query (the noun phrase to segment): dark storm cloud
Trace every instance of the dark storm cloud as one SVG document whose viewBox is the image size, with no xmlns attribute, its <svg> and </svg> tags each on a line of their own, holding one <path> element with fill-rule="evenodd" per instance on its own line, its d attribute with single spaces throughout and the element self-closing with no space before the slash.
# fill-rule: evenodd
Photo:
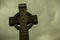
<svg viewBox="0 0 60 40">
<path fill-rule="evenodd" d="M 0 0 L 0 5 L 3 5 L 4 4 L 4 0 Z"/>
</svg>

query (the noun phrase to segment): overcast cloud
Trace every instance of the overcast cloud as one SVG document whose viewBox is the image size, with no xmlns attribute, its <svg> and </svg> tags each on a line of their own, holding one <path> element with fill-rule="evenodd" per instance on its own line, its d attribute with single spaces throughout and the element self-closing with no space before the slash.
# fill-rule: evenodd
<svg viewBox="0 0 60 40">
<path fill-rule="evenodd" d="M 9 37 L 9 39 L 7 37 L 6 40 L 20 40 L 19 39 L 19 31 L 14 28 L 15 27 L 10 27 L 9 24 L 9 17 L 11 17 L 15 15 L 18 11 L 18 4 L 21 3 L 26 3 L 27 5 L 27 12 L 28 10 L 31 14 L 35 15 L 34 14 L 38 16 L 38 24 L 33 26 L 29 31 L 30 40 L 60 40 L 60 0 L 0 0 L 0 33 L 1 35 L 0 36 L 3 36 L 2 38 L 6 38 L 4 36 Z M 4 40 L 6 39 L 1 39 Z"/>
</svg>

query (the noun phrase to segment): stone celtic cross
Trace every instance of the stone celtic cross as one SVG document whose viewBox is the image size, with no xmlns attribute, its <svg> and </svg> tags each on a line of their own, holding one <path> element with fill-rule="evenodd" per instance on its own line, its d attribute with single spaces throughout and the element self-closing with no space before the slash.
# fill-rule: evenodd
<svg viewBox="0 0 60 40">
<path fill-rule="evenodd" d="M 37 19 L 37 15 L 33 15 L 28 12 L 27 13 L 27 8 L 25 3 L 23 4 L 19 4 L 19 8 L 18 6 L 19 10 L 19 12 L 15 15 L 13 16 L 15 17 L 9 17 L 9 24 L 10 26 L 14 26 L 18 31 L 19 29 L 19 40 L 29 40 L 29 31 L 28 30 L 34 25 L 32 24 L 37 24 L 38 23 Z"/>
</svg>

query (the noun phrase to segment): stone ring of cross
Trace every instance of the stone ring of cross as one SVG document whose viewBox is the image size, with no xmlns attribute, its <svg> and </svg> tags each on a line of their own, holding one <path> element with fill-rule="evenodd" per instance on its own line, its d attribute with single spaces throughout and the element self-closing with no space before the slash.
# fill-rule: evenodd
<svg viewBox="0 0 60 40">
<path fill-rule="evenodd" d="M 27 26 L 29 30 L 33 25 L 32 19 L 33 21 L 32 13 L 31 15 L 28 11 L 26 14 L 28 16 L 28 20 L 30 21 L 27 22 Z M 16 23 L 18 24 L 14 24 L 15 28 L 19 30 L 20 28 L 20 23 Z M 17 20 L 20 15 L 20 13 L 18 13 L 14 16 Z"/>
<path fill-rule="evenodd" d="M 21 29 L 20 28 L 20 24 L 18 20 L 20 15 L 20 13 L 18 13 L 13 17 L 11 17 L 9 18 L 10 22 L 9 20 L 9 25 L 12 26 L 14 25 L 17 30 Z M 28 29 L 29 29 L 34 25 L 32 24 L 37 24 L 37 16 L 35 15 L 33 15 L 28 12 L 26 14 L 28 17 L 29 22 L 28 20 L 27 25 Z"/>
</svg>

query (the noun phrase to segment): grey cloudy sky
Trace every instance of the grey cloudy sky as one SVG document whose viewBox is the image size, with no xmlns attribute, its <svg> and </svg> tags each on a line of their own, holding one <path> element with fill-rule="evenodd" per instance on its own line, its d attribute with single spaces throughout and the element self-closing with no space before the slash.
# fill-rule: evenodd
<svg viewBox="0 0 60 40">
<path fill-rule="evenodd" d="M 19 38 L 19 31 L 14 28 L 15 27 L 10 27 L 9 24 L 9 18 L 10 16 L 14 16 L 18 11 L 18 4 L 21 3 L 27 3 L 27 12 L 28 10 L 31 14 L 35 14 L 38 15 L 38 24 L 33 26 L 29 31 L 30 40 L 60 40 L 59 37 L 60 39 L 60 0 L 0 0 L 0 34 L 3 35 L 10 37 L 13 37 L 13 39 L 8 39 L 9 40 L 18 40 Z M 4 40 L 4 39 L 3 38 L 3 40 Z M 7 40 L 7 39 L 6 39 L 6 40 Z"/>
</svg>

